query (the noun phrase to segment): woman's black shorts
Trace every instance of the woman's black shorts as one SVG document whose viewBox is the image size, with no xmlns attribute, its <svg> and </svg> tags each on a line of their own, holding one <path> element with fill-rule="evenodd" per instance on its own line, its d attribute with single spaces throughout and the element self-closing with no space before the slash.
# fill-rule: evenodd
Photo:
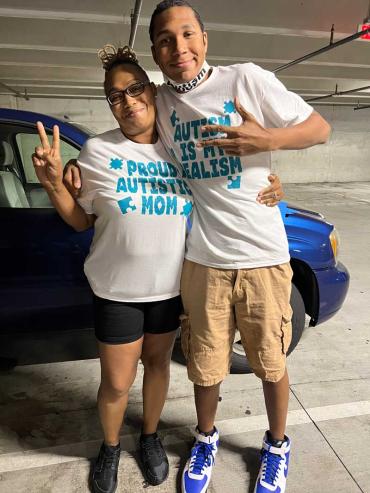
<svg viewBox="0 0 370 493">
<path fill-rule="evenodd" d="M 180 296 L 160 301 L 136 303 L 134 302 L 119 302 L 101 298 L 94 295 L 93 305 L 94 311 L 95 334 L 98 340 L 104 343 L 111 344 L 125 344 L 133 342 L 141 338 L 145 333 L 158 334 L 163 334 L 176 330 L 179 326 L 179 317 L 182 312 L 182 305 Z"/>
</svg>

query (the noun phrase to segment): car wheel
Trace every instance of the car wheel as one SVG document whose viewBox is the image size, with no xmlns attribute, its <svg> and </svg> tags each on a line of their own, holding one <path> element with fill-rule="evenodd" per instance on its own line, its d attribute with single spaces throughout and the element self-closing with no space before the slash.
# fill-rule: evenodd
<svg viewBox="0 0 370 493">
<path fill-rule="evenodd" d="M 290 346 L 287 354 L 289 355 L 295 348 L 299 342 L 302 336 L 305 326 L 305 307 L 303 299 L 300 293 L 293 283 L 292 288 L 290 303 L 293 311 L 292 318 L 292 338 Z"/>
<path fill-rule="evenodd" d="M 290 302 L 293 311 L 292 320 L 292 340 L 288 351 L 288 355 L 294 350 L 301 338 L 305 325 L 305 306 L 301 295 L 295 285 L 292 285 L 292 289 Z M 238 374 L 251 372 L 243 347 L 241 343 L 239 331 L 236 331 L 233 347 L 231 373 Z"/>
</svg>

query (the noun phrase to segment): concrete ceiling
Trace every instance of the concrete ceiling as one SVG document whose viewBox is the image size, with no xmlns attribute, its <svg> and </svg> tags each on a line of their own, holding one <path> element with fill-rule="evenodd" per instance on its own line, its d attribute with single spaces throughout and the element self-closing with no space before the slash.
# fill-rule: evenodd
<svg viewBox="0 0 370 493">
<path fill-rule="evenodd" d="M 26 90 L 29 97 L 102 98 L 102 73 L 96 53 L 105 43 L 128 44 L 130 29 L 130 14 L 135 4 L 135 0 L 66 0 L 62 2 L 54 0 L 1 0 L 0 13 L 0 94 L 13 94 L 9 88 L 22 94 Z M 270 70 L 329 44 L 331 25 L 335 25 L 334 42 L 357 32 L 357 26 L 369 12 L 369 0 L 193 0 L 192 4 L 200 12 L 209 34 L 208 63 L 224 65 L 252 61 Z M 279 77 L 288 88 L 307 98 L 333 93 L 336 86 L 340 92 L 370 85 L 370 41 L 356 40 L 279 73 Z M 134 47 L 144 67 L 150 71 L 158 70 L 151 57 L 148 27 L 151 14 L 156 4 L 157 0 L 144 0 Z M 321 101 L 327 104 L 370 105 L 370 88 Z"/>
</svg>

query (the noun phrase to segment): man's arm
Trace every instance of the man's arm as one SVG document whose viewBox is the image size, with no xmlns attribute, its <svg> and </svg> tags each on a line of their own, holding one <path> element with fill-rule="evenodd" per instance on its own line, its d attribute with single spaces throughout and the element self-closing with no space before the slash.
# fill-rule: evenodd
<svg viewBox="0 0 370 493">
<path fill-rule="evenodd" d="M 65 166 L 63 170 L 63 183 L 67 189 L 74 198 L 79 198 L 81 192 L 82 186 L 81 171 L 77 163 L 77 159 L 70 159 Z"/>
<path fill-rule="evenodd" d="M 304 121 L 290 127 L 269 129 L 271 136 L 269 150 L 282 150 L 303 149 L 314 145 L 326 143 L 330 135 L 330 126 L 320 114 L 315 111 Z"/>
</svg>

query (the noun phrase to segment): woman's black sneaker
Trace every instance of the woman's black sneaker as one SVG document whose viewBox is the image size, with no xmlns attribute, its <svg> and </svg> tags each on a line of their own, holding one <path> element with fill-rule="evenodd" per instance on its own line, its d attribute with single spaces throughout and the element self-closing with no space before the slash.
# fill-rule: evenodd
<svg viewBox="0 0 370 493">
<path fill-rule="evenodd" d="M 117 486 L 117 476 L 120 457 L 121 449 L 119 444 L 116 446 L 108 446 L 103 443 L 100 449 L 98 457 L 93 467 L 92 480 L 92 489 L 93 493 L 115 493 Z"/>
<path fill-rule="evenodd" d="M 140 447 L 140 456 L 143 468 L 143 472 L 146 480 L 152 485 L 158 485 L 162 483 L 168 478 L 169 468 L 168 460 L 160 439 L 156 433 L 148 435 L 141 435 L 139 443 Z"/>
</svg>

